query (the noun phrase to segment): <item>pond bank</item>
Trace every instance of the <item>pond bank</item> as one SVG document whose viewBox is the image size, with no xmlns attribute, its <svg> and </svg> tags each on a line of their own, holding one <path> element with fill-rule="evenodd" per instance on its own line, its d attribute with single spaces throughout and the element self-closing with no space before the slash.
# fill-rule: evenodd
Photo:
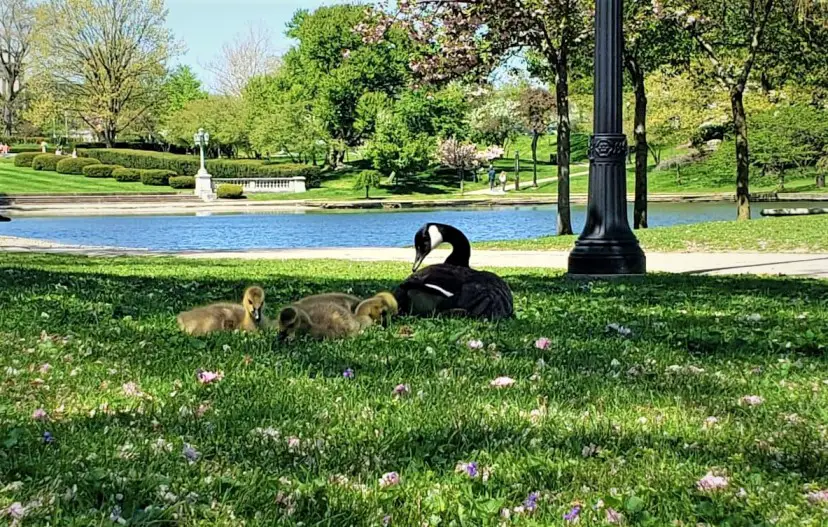
<svg viewBox="0 0 828 527">
<path fill-rule="evenodd" d="M 224 200 L 206 203 L 190 195 L 176 195 L 172 194 L 147 196 L 135 195 L 76 194 L 72 195 L 14 195 L 0 196 L 0 213 L 12 216 L 45 216 L 140 215 L 222 213 L 259 213 L 314 210 L 378 210 L 518 206 L 554 205 L 558 202 L 556 196 L 457 198 L 443 199 L 387 199 L 344 201 L 304 200 Z M 649 194 L 649 203 L 700 203 L 735 202 L 733 193 L 703 194 Z M 828 193 L 767 193 L 753 195 L 753 203 L 821 201 L 828 202 Z M 587 194 L 572 194 L 570 202 L 574 204 L 586 204 Z M 632 202 L 635 196 L 628 194 L 628 201 Z"/>
</svg>

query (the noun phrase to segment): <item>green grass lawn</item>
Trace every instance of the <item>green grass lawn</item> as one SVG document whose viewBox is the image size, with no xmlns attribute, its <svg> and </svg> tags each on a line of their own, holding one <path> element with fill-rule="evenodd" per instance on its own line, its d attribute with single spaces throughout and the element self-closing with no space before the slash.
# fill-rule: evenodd
<svg viewBox="0 0 828 527">
<path fill-rule="evenodd" d="M 71 257 L 5 254 L 0 264 L 0 442 L 0 511 L 26 515 L 22 525 L 199 525 L 399 525 L 564 525 L 563 515 L 580 505 L 580 525 L 603 525 L 618 512 L 631 525 L 819 526 L 828 524 L 828 507 L 817 492 L 828 487 L 828 362 L 828 282 L 784 279 L 654 276 L 634 281 L 577 283 L 550 271 L 502 270 L 515 295 L 517 318 L 497 325 L 463 320 L 395 320 L 387 330 L 375 327 L 348 341 L 278 343 L 274 334 L 221 334 L 199 339 L 183 336 L 176 328 L 175 313 L 202 302 L 239 297 L 246 284 L 257 282 L 267 289 L 271 316 L 279 305 L 307 293 L 350 290 L 363 295 L 392 287 L 406 276 L 408 265 L 324 261 L 270 262 Z M 224 373 L 222 379 L 207 385 L 196 381 L 198 369 Z M 511 387 L 493 388 L 490 382 L 504 375 L 516 381 Z M 379 485 L 384 473 L 400 476 L 397 485 Z M 707 475 L 720 488 L 704 490 L 699 481 Z M 471 349 L 467 342 L 480 339 L 484 349 Z"/>
<path fill-rule="evenodd" d="M 741 251 L 778 252 L 828 252 L 828 215 L 815 216 L 786 217 L 758 219 L 747 222 L 711 222 L 688 225 L 639 230 L 634 232 L 645 250 L 669 252 L 718 252 Z M 530 239 L 476 243 L 480 249 L 555 250 L 570 250 L 574 244 L 577 236 L 552 236 Z"/>
<path fill-rule="evenodd" d="M 121 183 L 113 179 L 88 178 L 80 175 L 66 175 L 48 171 L 38 171 L 28 168 L 14 167 L 12 159 L 0 159 L 0 195 L 7 194 L 54 194 L 77 193 L 98 193 L 102 192 L 147 193 L 174 192 L 170 187 L 150 187 L 139 182 L 135 183 Z"/>
</svg>

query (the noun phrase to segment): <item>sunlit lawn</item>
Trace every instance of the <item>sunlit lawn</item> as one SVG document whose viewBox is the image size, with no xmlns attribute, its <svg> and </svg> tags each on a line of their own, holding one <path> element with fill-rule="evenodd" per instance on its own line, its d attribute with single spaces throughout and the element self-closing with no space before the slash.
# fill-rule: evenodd
<svg viewBox="0 0 828 527">
<path fill-rule="evenodd" d="M 278 343 L 274 334 L 222 334 L 196 340 L 178 332 L 173 318 L 178 311 L 207 301 L 237 298 L 249 282 L 266 287 L 271 316 L 280 305 L 311 292 L 352 290 L 361 296 L 392 287 L 405 277 L 408 265 L 322 261 L 276 262 L 111 258 L 107 259 L 3 254 L 0 273 L 0 510 L 25 515 L 22 525 L 277 525 L 563 525 L 563 515 L 580 506 L 580 525 L 603 525 L 617 513 L 630 525 L 758 525 L 815 526 L 828 524 L 828 506 L 818 491 L 828 487 L 828 362 L 828 283 L 776 279 L 651 276 L 644 280 L 588 283 L 566 280 L 554 271 L 501 270 L 515 294 L 517 318 L 497 325 L 463 320 L 395 320 L 387 330 L 373 328 L 351 341 Z M 202 385 L 196 371 L 223 372 L 221 380 Z M 490 382 L 505 375 L 515 383 L 496 389 Z"/>
<path fill-rule="evenodd" d="M 800 252 L 819 253 L 828 252 L 828 215 L 756 219 L 749 222 L 710 222 L 634 231 L 643 248 L 650 251 L 681 252 L 711 252 L 746 251 L 769 252 Z M 566 250 L 573 248 L 576 236 L 550 236 L 539 238 L 478 243 L 477 247 L 488 249 Z"/>
<path fill-rule="evenodd" d="M 152 187 L 137 183 L 122 183 L 112 179 L 89 178 L 79 175 L 66 175 L 48 171 L 36 171 L 29 168 L 14 167 L 12 159 L 0 159 L 0 194 L 47 194 L 80 193 L 117 192 L 134 193 L 139 192 L 147 193 L 174 192 L 170 187 Z"/>
</svg>

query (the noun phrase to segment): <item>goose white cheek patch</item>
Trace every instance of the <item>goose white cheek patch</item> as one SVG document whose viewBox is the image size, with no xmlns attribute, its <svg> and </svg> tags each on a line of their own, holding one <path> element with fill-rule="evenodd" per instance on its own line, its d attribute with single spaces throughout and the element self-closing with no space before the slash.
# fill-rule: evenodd
<svg viewBox="0 0 828 527">
<path fill-rule="evenodd" d="M 429 227 L 428 232 L 431 243 L 431 249 L 433 250 L 443 243 L 443 239 L 442 235 L 437 227 L 433 225 Z"/>
<path fill-rule="evenodd" d="M 450 292 L 434 284 L 430 284 L 426 283 L 425 286 L 435 290 L 439 292 L 448 298 L 454 297 L 453 293 Z"/>
</svg>

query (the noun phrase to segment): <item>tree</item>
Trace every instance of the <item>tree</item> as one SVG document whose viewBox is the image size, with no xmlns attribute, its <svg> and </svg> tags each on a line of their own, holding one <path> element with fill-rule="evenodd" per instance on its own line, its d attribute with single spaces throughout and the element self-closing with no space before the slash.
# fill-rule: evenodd
<svg viewBox="0 0 828 527">
<path fill-rule="evenodd" d="M 259 153 L 275 153 L 282 152 L 289 156 L 294 162 L 307 161 L 317 164 L 317 159 L 325 156 L 330 140 L 324 123 L 314 111 L 312 101 L 304 99 L 301 89 L 286 82 L 282 75 L 278 74 L 262 76 L 251 79 L 244 91 L 243 98 L 246 110 L 251 147 Z"/>
<path fill-rule="evenodd" d="M 470 143 L 463 143 L 454 138 L 450 138 L 440 142 L 437 151 L 437 155 L 439 162 L 443 165 L 457 170 L 460 183 L 461 195 L 464 191 L 465 171 L 472 170 L 479 166 L 480 158 L 475 145 Z"/>
<path fill-rule="evenodd" d="M 193 147 L 193 135 L 199 128 L 203 128 L 210 133 L 209 152 L 219 157 L 223 155 L 230 156 L 236 156 L 238 151 L 249 147 L 248 133 L 244 116 L 244 104 L 240 98 L 225 96 L 211 96 L 205 99 L 190 101 L 178 112 L 171 116 L 167 139 L 172 142 Z"/>
<path fill-rule="evenodd" d="M 648 228 L 647 207 L 647 177 L 648 163 L 647 110 L 648 101 L 645 81 L 648 74 L 655 71 L 665 65 L 689 59 L 690 45 L 684 33 L 676 30 L 674 25 L 666 22 L 658 8 L 656 3 L 651 0 L 626 0 L 625 5 L 625 34 L 624 65 L 633 86 L 635 103 L 633 132 L 636 154 L 634 216 L 634 229 Z"/>
<path fill-rule="evenodd" d="M 506 148 L 507 144 L 519 131 L 521 127 L 520 114 L 520 102 L 505 90 L 500 89 L 491 93 L 476 107 L 472 109 L 469 115 L 470 126 L 473 132 L 472 137 L 476 142 L 494 144 Z"/>
<path fill-rule="evenodd" d="M 354 185 L 354 189 L 365 189 L 365 199 L 369 199 L 369 194 L 370 188 L 379 188 L 381 173 L 375 170 L 365 170 L 360 172 L 355 181 Z"/>
<path fill-rule="evenodd" d="M 196 76 L 191 67 L 187 65 L 179 65 L 176 69 L 172 70 L 167 76 L 162 89 L 164 101 L 166 105 L 165 111 L 168 115 L 173 114 L 183 109 L 188 102 L 207 98 L 207 94 L 202 88 L 202 83 Z"/>
<path fill-rule="evenodd" d="M 44 31 L 40 42 L 47 71 L 51 71 L 58 86 L 81 118 L 101 135 L 107 146 L 111 147 L 120 132 L 158 105 L 167 63 L 175 51 L 170 31 L 164 27 L 167 13 L 161 0 L 47 0 L 40 12 L 48 31 Z"/>
<path fill-rule="evenodd" d="M 570 150 L 569 89 L 569 71 L 573 54 L 583 49 L 582 44 L 588 39 L 591 15 L 591 2 L 584 0 L 527 0 L 519 2 L 505 2 L 501 0 L 488 0 L 448 2 L 440 0 L 425 0 L 416 2 L 397 2 L 398 13 L 377 20 L 365 34 L 368 39 L 381 39 L 390 28 L 400 25 L 408 30 L 419 45 L 418 54 L 414 59 L 413 70 L 426 80 L 436 82 L 464 76 L 484 77 L 513 55 L 527 48 L 535 51 L 544 59 L 546 75 L 555 79 L 556 103 L 558 111 L 557 143 L 558 151 L 558 234 L 572 234 L 569 194 Z"/>
<path fill-rule="evenodd" d="M 280 64 L 280 59 L 272 48 L 273 39 L 268 29 L 262 26 L 249 25 L 245 32 L 237 34 L 232 42 L 224 44 L 218 56 L 213 60 L 204 66 L 213 76 L 211 84 L 212 91 L 218 94 L 228 96 L 240 97 L 248 81 L 257 76 L 270 74 L 277 70 Z"/>
<path fill-rule="evenodd" d="M 364 152 L 366 158 L 371 160 L 374 168 L 381 172 L 397 184 L 428 168 L 434 156 L 435 140 L 426 133 L 413 130 L 407 125 L 405 115 L 398 109 L 381 111 L 378 117 L 375 132 L 371 140 L 367 142 Z"/>
<path fill-rule="evenodd" d="M 657 12 L 662 13 L 678 27 L 684 28 L 693 40 L 697 51 L 704 60 L 694 62 L 696 75 L 715 80 L 728 90 L 730 99 L 736 145 L 736 156 L 737 172 L 736 183 L 737 217 L 741 220 L 749 220 L 751 216 L 749 185 L 750 158 L 748 138 L 747 118 L 744 102 L 744 95 L 758 58 L 764 53 L 774 53 L 766 47 L 766 30 L 773 16 L 782 14 L 777 0 L 735 0 L 723 3 L 715 0 L 664 0 L 663 5 L 657 4 L 655 8 Z"/>
<path fill-rule="evenodd" d="M 6 135 L 12 135 L 15 123 L 18 97 L 25 87 L 22 77 L 31 49 L 35 20 L 33 7 L 30 0 L 0 0 L 0 95 L 2 95 L 3 113 L 3 130 Z"/>
<path fill-rule="evenodd" d="M 343 162 L 346 148 L 359 146 L 364 140 L 370 128 L 358 127 L 358 108 L 363 96 L 369 93 L 384 94 L 394 99 L 410 79 L 409 60 L 410 38 L 400 30 L 391 32 L 385 41 L 373 43 L 365 42 L 356 29 L 365 18 L 366 7 L 350 5 L 336 5 L 317 9 L 312 13 L 304 10 L 296 13 L 288 26 L 287 35 L 300 43 L 285 54 L 281 73 L 285 81 L 285 89 L 295 90 L 299 97 L 308 102 L 314 113 L 325 125 L 332 150 L 328 157 L 334 166 Z"/>
<path fill-rule="evenodd" d="M 545 88 L 531 87 L 526 86 L 520 93 L 519 100 L 519 112 L 524 124 L 532 133 L 532 141 L 531 145 L 533 164 L 533 186 L 537 188 L 537 147 L 539 139 L 545 133 L 554 121 L 556 104 L 555 98 Z"/>
<path fill-rule="evenodd" d="M 825 153 L 818 161 L 816 166 L 817 170 L 816 184 L 817 188 L 824 188 L 826 184 L 825 181 L 828 170 L 828 153 Z"/>
</svg>

